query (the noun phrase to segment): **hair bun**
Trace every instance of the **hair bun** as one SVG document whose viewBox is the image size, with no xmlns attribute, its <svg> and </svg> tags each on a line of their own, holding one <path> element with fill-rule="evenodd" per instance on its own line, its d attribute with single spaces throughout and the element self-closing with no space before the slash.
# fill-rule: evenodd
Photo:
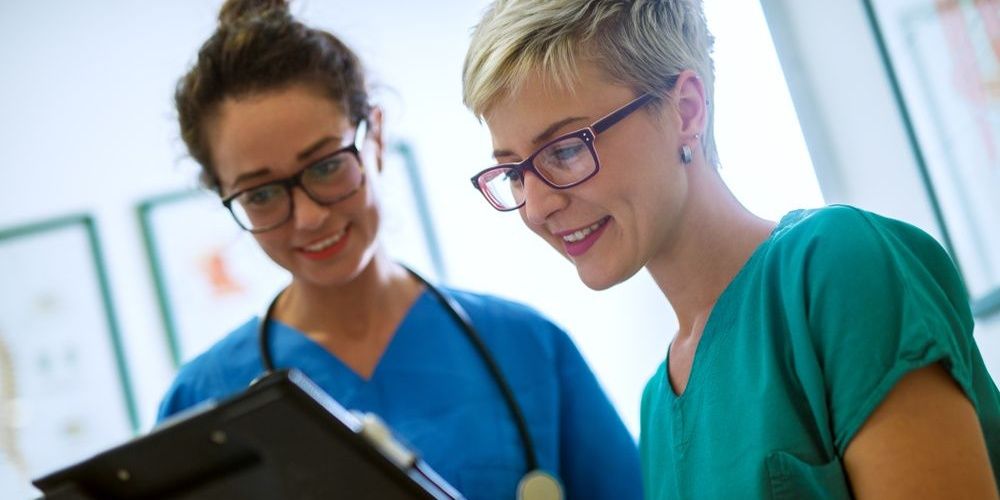
<svg viewBox="0 0 1000 500">
<path fill-rule="evenodd" d="M 223 25 L 228 24 L 236 24 L 244 21 L 262 17 L 275 13 L 279 13 L 286 16 L 290 15 L 288 1 L 286 0 L 226 0 L 218 15 L 219 23 Z"/>
</svg>

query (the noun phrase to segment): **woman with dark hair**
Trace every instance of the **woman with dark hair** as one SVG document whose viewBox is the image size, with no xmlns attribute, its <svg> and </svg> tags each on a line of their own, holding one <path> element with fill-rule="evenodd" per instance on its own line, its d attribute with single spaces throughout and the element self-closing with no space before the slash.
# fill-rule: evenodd
<svg viewBox="0 0 1000 500">
<path fill-rule="evenodd" d="M 442 294 L 388 257 L 378 237 L 381 213 L 377 190 L 384 146 L 381 109 L 371 105 L 359 59 L 335 36 L 293 20 L 284 1 L 234 0 L 222 6 L 219 27 L 200 49 L 196 65 L 179 81 L 175 96 L 182 136 L 192 156 L 201 164 L 203 184 L 217 192 L 240 226 L 251 233 L 270 258 L 290 272 L 293 279 L 275 301 L 266 327 L 255 317 L 183 367 L 160 407 L 161 420 L 202 401 L 238 393 L 259 375 L 267 354 L 277 368 L 298 368 L 345 407 L 378 414 L 442 476 L 470 498 L 512 498 L 519 480 L 529 468 L 562 480 L 568 497 L 639 498 L 641 487 L 636 445 L 566 333 L 529 308 L 493 297 L 446 289 Z M 467 315 L 481 341 L 481 350 L 453 313 L 452 302 Z M 264 349 L 258 349 L 259 329 L 265 335 Z M 513 403 L 504 395 L 503 385 L 509 386 Z"/>
</svg>

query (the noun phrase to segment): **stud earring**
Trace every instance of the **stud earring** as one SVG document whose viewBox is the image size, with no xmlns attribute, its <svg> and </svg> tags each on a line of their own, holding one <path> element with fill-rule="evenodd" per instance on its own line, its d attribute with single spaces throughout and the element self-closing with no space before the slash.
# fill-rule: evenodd
<svg viewBox="0 0 1000 500">
<path fill-rule="evenodd" d="M 683 164 L 691 164 L 693 157 L 693 153 L 690 146 L 686 145 L 682 145 L 680 152 L 680 158 Z"/>
</svg>

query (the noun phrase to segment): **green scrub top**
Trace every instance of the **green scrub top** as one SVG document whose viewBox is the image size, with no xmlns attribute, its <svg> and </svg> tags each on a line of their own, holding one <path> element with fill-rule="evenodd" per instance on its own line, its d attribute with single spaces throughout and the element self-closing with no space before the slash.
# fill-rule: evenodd
<svg viewBox="0 0 1000 500">
<path fill-rule="evenodd" d="M 1000 397 L 972 337 L 973 322 L 964 285 L 948 255 L 929 235 L 910 225 L 844 205 L 801 211 L 788 213 L 719 297 L 704 328 L 685 391 L 677 397 L 670 384 L 665 361 L 648 383 L 642 398 L 640 450 L 647 498 L 851 498 L 851 492 L 841 460 L 847 447 L 866 420 L 903 375 L 939 361 L 959 385 L 977 411 L 995 473 L 1000 465 Z"/>
</svg>

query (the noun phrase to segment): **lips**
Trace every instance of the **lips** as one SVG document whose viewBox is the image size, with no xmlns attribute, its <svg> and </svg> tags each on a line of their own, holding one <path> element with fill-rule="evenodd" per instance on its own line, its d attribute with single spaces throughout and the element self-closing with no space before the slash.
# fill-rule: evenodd
<svg viewBox="0 0 1000 500">
<path fill-rule="evenodd" d="M 584 254 L 593 246 L 603 233 L 607 226 L 607 224 L 610 220 L 610 215 L 592 224 L 575 230 L 557 233 L 561 240 L 567 253 L 572 257 L 576 257 Z"/>
<path fill-rule="evenodd" d="M 351 227 L 347 226 L 342 230 L 337 233 L 299 248 L 298 251 L 305 257 L 311 260 L 320 260 L 328 258 L 340 252 L 346 245 L 348 241 Z"/>
</svg>

